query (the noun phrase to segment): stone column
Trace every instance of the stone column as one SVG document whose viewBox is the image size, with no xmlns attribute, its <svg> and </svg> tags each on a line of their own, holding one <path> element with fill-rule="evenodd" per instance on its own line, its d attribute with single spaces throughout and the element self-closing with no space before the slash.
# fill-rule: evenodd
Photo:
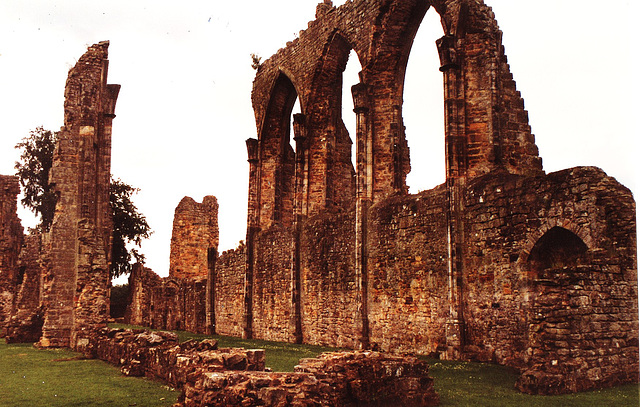
<svg viewBox="0 0 640 407">
<path fill-rule="evenodd" d="M 206 310 L 205 321 L 205 332 L 210 335 L 215 334 L 215 291 L 216 287 L 215 280 L 215 266 L 218 255 L 216 248 L 208 248 L 207 257 L 208 270 L 206 288 L 206 299 L 205 306 Z"/>
<path fill-rule="evenodd" d="M 447 195 L 447 234 L 449 314 L 446 324 L 446 340 L 447 348 L 444 358 L 451 359 L 459 359 L 464 345 L 464 326 L 462 296 L 464 231 L 462 200 L 466 174 L 468 165 L 466 152 L 464 78 L 458 58 L 457 45 L 457 39 L 452 36 L 445 36 L 438 40 L 437 44 L 441 62 L 441 70 L 444 76 L 446 179 Z"/>
<path fill-rule="evenodd" d="M 355 257 L 356 273 L 357 333 L 360 346 L 364 349 L 369 347 L 368 295 L 368 278 L 367 261 L 368 257 L 367 246 L 367 215 L 372 202 L 373 190 L 373 137 L 371 129 L 370 117 L 369 86 L 362 83 L 352 86 L 352 94 L 354 102 L 354 111 L 356 115 L 356 147 L 357 151 L 356 160 L 356 224 L 355 228 L 356 250 Z"/>
<path fill-rule="evenodd" d="M 303 339 L 302 332 L 301 289 L 301 273 L 300 242 L 302 225 L 306 212 L 307 205 L 306 192 L 308 168 L 308 141 L 306 136 L 305 119 L 304 114 L 295 114 L 293 118 L 294 139 L 296 143 L 295 192 L 294 209 L 293 236 L 291 270 L 291 329 L 292 335 L 291 340 L 295 343 L 302 343 Z"/>
<path fill-rule="evenodd" d="M 253 284 L 255 237 L 259 230 L 259 209 L 258 205 L 259 201 L 259 178 L 258 167 L 259 147 L 258 140 L 250 138 L 246 140 L 248 156 L 248 161 L 250 165 L 249 178 L 248 211 L 246 243 L 245 277 L 244 288 L 244 315 L 243 338 L 247 339 L 252 337 L 253 307 Z"/>
</svg>

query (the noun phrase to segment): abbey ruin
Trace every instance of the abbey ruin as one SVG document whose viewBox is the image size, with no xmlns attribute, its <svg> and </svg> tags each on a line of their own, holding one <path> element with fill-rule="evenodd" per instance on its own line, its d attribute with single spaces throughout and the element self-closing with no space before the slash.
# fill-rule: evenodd
<svg viewBox="0 0 640 407">
<path fill-rule="evenodd" d="M 548 174 L 543 169 L 522 98 L 511 73 L 494 13 L 482 0 L 352 0 L 337 8 L 327 0 L 317 6 L 316 17 L 300 35 L 259 66 L 253 85 L 252 98 L 258 137 L 246 140 L 249 165 L 247 240 L 236 249 L 218 255 L 217 200 L 209 196 L 200 204 L 186 197 L 175 210 L 169 277 L 163 278 L 139 264 L 130 277 L 131 297 L 126 319 L 131 323 L 165 329 L 180 329 L 234 336 L 497 363 L 520 369 L 519 390 L 530 393 L 564 393 L 639 381 L 638 304 L 635 204 L 631 191 L 596 167 L 578 167 Z M 92 347 L 91 333 L 106 325 L 109 248 L 108 196 L 111 125 L 119 86 L 106 84 L 108 42 L 92 46 L 72 71 L 67 82 L 63 136 L 57 149 L 52 180 L 59 194 L 53 228 L 41 238 L 25 237 L 15 212 L 18 187 L 15 177 L 0 177 L 2 229 L 0 248 L 0 327 L 9 340 L 39 340 L 40 346 Z M 446 182 L 431 190 L 409 195 L 405 179 L 411 168 L 402 115 L 404 75 L 414 37 L 427 11 L 440 14 L 444 35 L 437 43 L 444 83 Z M 356 52 L 361 66 L 360 83 L 351 88 L 357 121 L 356 134 L 349 134 L 342 120 L 342 76 L 351 50 Z M 290 118 L 297 99 L 303 112 Z"/>
</svg>

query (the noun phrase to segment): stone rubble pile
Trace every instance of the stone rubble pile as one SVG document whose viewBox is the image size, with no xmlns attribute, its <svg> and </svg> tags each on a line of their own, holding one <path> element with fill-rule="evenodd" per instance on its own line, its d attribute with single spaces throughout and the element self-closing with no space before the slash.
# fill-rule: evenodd
<svg viewBox="0 0 640 407">
<path fill-rule="evenodd" d="M 325 353 L 316 359 L 303 359 L 292 373 L 277 373 L 265 371 L 265 350 L 250 350 L 231 348 L 218 348 L 217 341 L 211 339 L 200 341 L 191 340 L 180 344 L 175 333 L 137 329 L 103 328 L 95 332 L 85 350 L 85 356 L 100 359 L 120 367 L 123 374 L 130 376 L 144 376 L 162 381 L 170 386 L 182 391 L 176 406 L 354 406 L 365 405 L 388 406 L 431 406 L 439 404 L 439 395 L 434 391 L 433 380 L 428 374 L 428 364 L 410 356 L 394 356 L 367 351 Z"/>
</svg>

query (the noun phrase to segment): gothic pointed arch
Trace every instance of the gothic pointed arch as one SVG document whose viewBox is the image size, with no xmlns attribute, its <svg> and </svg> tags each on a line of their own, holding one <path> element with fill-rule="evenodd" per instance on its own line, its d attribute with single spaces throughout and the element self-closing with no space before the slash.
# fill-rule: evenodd
<svg viewBox="0 0 640 407">
<path fill-rule="evenodd" d="M 295 154 L 291 145 L 291 114 L 298 95 L 293 83 L 285 73 L 281 71 L 275 80 L 259 137 L 259 150 L 261 166 L 260 171 L 260 226 L 268 227 L 275 222 L 291 225 L 293 214 Z"/>
</svg>

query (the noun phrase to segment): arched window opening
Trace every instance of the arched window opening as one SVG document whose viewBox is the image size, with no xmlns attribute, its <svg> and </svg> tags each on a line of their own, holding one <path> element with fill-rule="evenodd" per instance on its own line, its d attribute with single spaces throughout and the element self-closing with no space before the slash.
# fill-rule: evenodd
<svg viewBox="0 0 640 407">
<path fill-rule="evenodd" d="M 536 242 L 531 251 L 528 260 L 531 265 L 533 271 L 542 271 L 548 269 L 555 269 L 574 266 L 578 265 L 584 258 L 588 248 L 584 242 L 577 235 L 570 231 L 561 227 L 555 226 L 548 231 Z"/>
<path fill-rule="evenodd" d="M 342 109 L 342 120 L 350 137 L 351 143 L 351 162 L 354 169 L 354 174 L 355 176 L 356 156 L 356 116 L 354 112 L 353 99 L 351 89 L 352 86 L 360 83 L 359 74 L 362 69 L 357 55 L 355 51 L 351 50 L 345 70 L 343 73 Z"/>
<path fill-rule="evenodd" d="M 319 155 L 326 155 L 324 172 L 326 181 L 325 196 L 316 196 L 317 200 L 322 203 L 321 207 L 341 209 L 349 208 L 355 199 L 355 173 L 352 161 L 353 142 L 356 136 L 346 126 L 355 128 L 353 120 L 354 113 L 345 111 L 346 98 L 351 96 L 350 87 L 359 80 L 353 78 L 360 71 L 358 58 L 347 40 L 337 31 L 331 37 L 324 51 L 322 66 L 315 81 L 317 87 L 313 92 L 314 101 L 320 108 L 313 125 L 319 128 L 320 132 L 316 134 L 317 139 L 311 141 L 311 149 L 315 141 Z M 349 64 L 349 75 L 347 79 L 343 76 Z"/>
<path fill-rule="evenodd" d="M 293 144 L 293 139 L 291 122 L 292 114 L 298 98 L 294 85 L 286 75 L 281 73 L 275 83 L 267 111 L 260 140 L 262 168 L 261 181 L 261 206 L 260 211 L 261 225 L 268 228 L 274 221 L 288 226 L 292 225 L 293 211 L 295 165 L 295 150 Z"/>
<path fill-rule="evenodd" d="M 439 14 L 434 10 L 430 9 L 426 14 L 419 28 L 414 40 L 406 69 L 403 95 L 404 99 L 403 108 L 403 118 L 406 129 L 407 142 L 410 148 L 411 169 L 406 180 L 410 193 L 416 193 L 422 190 L 430 189 L 444 182 L 445 176 L 444 96 L 442 74 L 439 70 L 440 62 L 435 41 L 444 35 Z"/>
</svg>

